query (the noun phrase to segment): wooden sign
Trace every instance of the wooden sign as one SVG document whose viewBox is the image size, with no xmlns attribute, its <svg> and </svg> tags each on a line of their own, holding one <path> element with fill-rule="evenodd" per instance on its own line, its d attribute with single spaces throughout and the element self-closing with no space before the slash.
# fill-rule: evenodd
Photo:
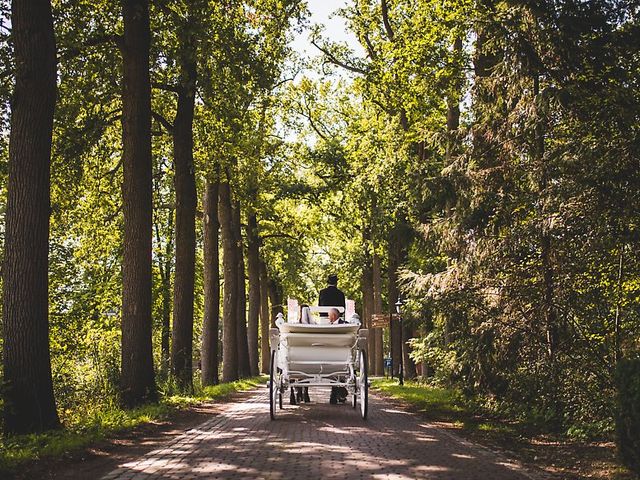
<svg viewBox="0 0 640 480">
<path fill-rule="evenodd" d="M 393 320 L 399 320 L 399 314 L 388 315 L 390 314 L 373 314 L 370 321 L 369 328 L 384 328 L 389 327 L 390 316 Z"/>
</svg>

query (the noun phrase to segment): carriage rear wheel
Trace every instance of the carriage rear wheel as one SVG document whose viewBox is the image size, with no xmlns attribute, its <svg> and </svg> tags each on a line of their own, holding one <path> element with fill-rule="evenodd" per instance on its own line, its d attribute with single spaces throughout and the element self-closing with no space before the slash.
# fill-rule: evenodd
<svg viewBox="0 0 640 480">
<path fill-rule="evenodd" d="M 270 414 L 271 420 L 276 420 L 276 414 L 278 398 L 279 397 L 280 408 L 282 408 L 282 395 L 280 387 L 280 381 L 277 371 L 276 357 L 277 351 L 273 350 L 271 354 L 270 373 L 269 389 L 270 403 Z"/>
<path fill-rule="evenodd" d="M 359 356 L 359 373 L 358 384 L 360 401 L 360 405 L 361 415 L 362 419 L 366 419 L 368 412 L 368 379 L 367 360 L 367 356 L 366 351 L 360 349 Z M 354 397 L 353 403 L 355 403 L 355 395 Z"/>
</svg>

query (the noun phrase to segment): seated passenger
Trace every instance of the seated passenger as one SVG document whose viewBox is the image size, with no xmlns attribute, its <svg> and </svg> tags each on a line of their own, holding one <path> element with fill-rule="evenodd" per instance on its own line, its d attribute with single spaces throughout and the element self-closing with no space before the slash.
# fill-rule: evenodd
<svg viewBox="0 0 640 480">
<path fill-rule="evenodd" d="M 336 308 L 332 308 L 329 312 L 329 320 L 331 324 L 342 324 L 347 323 L 344 319 L 340 317 L 340 313 L 338 309 Z"/>
</svg>

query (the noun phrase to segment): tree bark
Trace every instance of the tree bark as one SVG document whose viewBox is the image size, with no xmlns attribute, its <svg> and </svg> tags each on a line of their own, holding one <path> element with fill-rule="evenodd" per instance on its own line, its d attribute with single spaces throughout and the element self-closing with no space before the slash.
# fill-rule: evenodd
<svg viewBox="0 0 640 480">
<path fill-rule="evenodd" d="M 375 375 L 375 354 L 376 346 L 374 330 L 371 327 L 371 318 L 373 311 L 373 273 L 370 261 L 371 261 L 370 257 L 367 253 L 363 268 L 362 275 L 362 294 L 363 318 L 365 326 L 369 329 L 368 344 L 368 362 L 369 372 Z"/>
<path fill-rule="evenodd" d="M 204 212 L 203 216 L 204 234 L 204 311 L 201 353 L 201 368 L 202 382 L 204 386 L 219 384 L 218 344 L 220 294 L 219 255 L 219 247 L 218 196 L 219 184 L 217 179 L 216 181 L 206 181 L 204 201 Z"/>
<path fill-rule="evenodd" d="M 237 266 L 235 239 L 232 224 L 232 214 L 230 186 L 228 181 L 220 184 L 219 191 L 219 200 L 218 211 L 222 237 L 224 289 L 223 300 L 223 340 L 222 344 L 223 354 L 222 382 L 228 382 L 238 380 L 238 362 L 236 333 L 237 329 L 236 317 L 237 313 L 237 283 L 238 277 L 236 272 Z"/>
<path fill-rule="evenodd" d="M 388 255 L 389 259 L 388 270 L 388 295 L 389 307 L 392 313 L 396 313 L 395 304 L 399 296 L 397 272 L 399 266 L 398 243 L 393 234 L 389 237 L 388 248 Z M 402 350 L 402 334 L 400 328 L 400 322 L 396 320 L 391 322 L 390 333 L 391 354 L 392 362 L 392 376 L 399 376 L 400 357 Z"/>
<path fill-rule="evenodd" d="M 382 284 L 380 259 L 377 253 L 374 252 L 373 257 L 373 264 L 372 268 L 373 278 L 373 313 L 383 313 L 382 300 Z M 384 355 L 383 328 L 375 328 L 375 365 L 374 374 L 380 376 L 384 375 Z"/>
<path fill-rule="evenodd" d="M 11 120 L 4 270 L 3 299 L 4 349 L 4 417 L 5 433 L 14 434 L 38 432 L 60 427 L 53 392 L 49 346 L 48 301 L 48 262 L 50 203 L 50 168 L 53 120 L 56 97 L 56 48 L 50 2 L 45 0 L 29 1 L 13 0 L 12 5 L 12 33 L 15 49 L 15 84 L 11 108 Z"/>
<path fill-rule="evenodd" d="M 248 216 L 248 222 L 246 230 L 247 234 L 247 264 L 249 287 L 248 331 L 248 346 L 250 369 L 251 376 L 257 376 L 259 373 L 259 354 L 258 343 L 259 317 L 261 306 L 260 272 L 259 251 L 258 225 L 255 212 L 251 211 Z"/>
<path fill-rule="evenodd" d="M 260 297 L 261 301 L 260 320 L 260 330 L 261 336 L 260 340 L 261 352 L 261 373 L 269 373 L 270 363 L 270 354 L 269 333 L 270 323 L 271 321 L 269 312 L 268 281 L 266 266 L 263 261 L 259 261 L 260 275 Z"/>
<path fill-rule="evenodd" d="M 414 331 L 413 327 L 409 321 L 405 320 L 403 322 L 403 356 L 404 378 L 407 379 L 415 379 L 417 375 L 415 362 L 411 359 L 410 355 L 411 349 L 408 343 L 410 339 L 414 337 Z"/>
<path fill-rule="evenodd" d="M 124 244 L 122 271 L 123 280 L 122 301 L 122 359 L 121 388 L 123 404 L 133 406 L 156 399 L 152 349 L 152 177 L 151 136 L 151 93 L 149 69 L 149 52 L 150 36 L 148 0 L 122 0 L 124 28 L 123 43 L 123 92 L 122 96 L 123 110 L 122 118 L 123 132 L 123 188 Z"/>
<path fill-rule="evenodd" d="M 189 22 L 179 35 L 180 65 L 180 74 L 181 82 L 178 95 L 176 116 L 173 127 L 173 140 L 175 175 L 174 179 L 176 199 L 176 250 L 173 307 L 172 352 L 172 369 L 180 389 L 189 392 L 193 391 L 193 367 L 192 363 L 194 308 L 195 258 L 195 217 L 197 202 L 193 153 L 193 125 L 197 71 L 195 59 L 195 45 Z"/>
<path fill-rule="evenodd" d="M 237 343 L 238 365 L 238 375 L 242 378 L 250 377 L 251 373 L 249 360 L 248 339 L 246 312 L 246 278 L 245 273 L 243 241 L 241 229 L 241 205 L 239 200 L 235 200 L 232 204 L 232 213 L 233 231 L 235 236 L 237 287 L 237 295 L 236 299 L 237 305 L 236 319 L 237 323 L 236 331 Z"/>
<path fill-rule="evenodd" d="M 459 128 L 460 110 L 459 106 L 462 86 L 462 71 L 454 83 L 453 96 L 447 99 L 447 132 L 455 132 Z M 462 39 L 459 37 L 454 40 L 453 50 L 457 55 L 461 55 L 462 51 Z M 450 136 L 447 142 L 447 151 L 446 155 L 449 159 L 452 155 L 450 147 L 453 139 Z"/>
<path fill-rule="evenodd" d="M 171 357 L 170 349 L 171 345 L 170 339 L 171 335 L 171 276 L 172 266 L 174 225 L 173 220 L 173 210 L 167 216 L 167 225 L 165 249 L 158 257 L 158 264 L 161 282 L 162 315 L 161 320 L 161 362 L 160 371 L 161 375 L 167 375 L 170 367 Z M 162 236 L 160 232 L 160 227 L 157 222 L 154 226 L 156 233 L 156 241 L 159 246 L 161 244 Z"/>
</svg>

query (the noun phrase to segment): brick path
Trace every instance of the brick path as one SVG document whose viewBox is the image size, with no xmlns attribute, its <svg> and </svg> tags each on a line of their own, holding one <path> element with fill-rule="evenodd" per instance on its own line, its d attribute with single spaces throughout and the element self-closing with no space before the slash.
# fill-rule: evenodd
<svg viewBox="0 0 640 480">
<path fill-rule="evenodd" d="M 329 390 L 310 389 L 312 403 L 299 407 L 286 404 L 276 421 L 270 421 L 267 388 L 262 388 L 247 395 L 242 402 L 228 404 L 221 414 L 186 432 L 164 446 L 120 467 L 104 476 L 102 480 L 157 479 L 284 479 L 307 480 L 325 478 L 358 479 L 434 479 L 477 480 L 530 479 L 539 478 L 494 453 L 426 423 L 418 416 L 392 406 L 383 398 L 370 395 L 368 420 L 362 421 L 358 408 L 354 411 L 349 404 L 336 406 L 328 404 Z"/>
</svg>

